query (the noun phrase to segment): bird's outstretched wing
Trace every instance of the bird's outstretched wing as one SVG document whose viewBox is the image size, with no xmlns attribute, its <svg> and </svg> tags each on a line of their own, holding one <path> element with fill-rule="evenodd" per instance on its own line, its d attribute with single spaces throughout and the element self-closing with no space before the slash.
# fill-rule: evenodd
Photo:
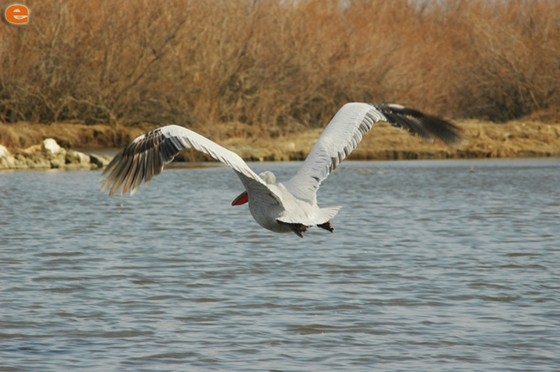
<svg viewBox="0 0 560 372">
<path fill-rule="evenodd" d="M 113 158 L 102 174 L 105 179 L 101 187 L 102 192 L 108 189 L 111 196 L 120 190 L 122 194 L 129 192 L 134 193 L 143 182 L 148 182 L 162 171 L 164 165 L 171 162 L 176 155 L 183 149 L 193 148 L 208 155 L 232 168 L 238 175 L 247 189 L 249 185 L 258 188 L 266 188 L 268 192 L 273 194 L 268 188 L 264 180 L 251 170 L 245 162 L 237 154 L 186 128 L 175 125 L 168 125 L 149 132 L 136 138 Z"/>
<path fill-rule="evenodd" d="M 298 198 L 316 204 L 316 193 L 320 185 L 337 166 L 357 147 L 363 136 L 377 121 L 385 121 L 394 126 L 403 128 L 428 140 L 438 139 L 447 144 L 453 144 L 461 140 L 458 128 L 448 121 L 432 116 L 426 115 L 417 110 L 394 104 L 347 103 L 337 112 L 314 145 L 304 163 L 295 176 L 285 183 L 286 188 Z"/>
</svg>

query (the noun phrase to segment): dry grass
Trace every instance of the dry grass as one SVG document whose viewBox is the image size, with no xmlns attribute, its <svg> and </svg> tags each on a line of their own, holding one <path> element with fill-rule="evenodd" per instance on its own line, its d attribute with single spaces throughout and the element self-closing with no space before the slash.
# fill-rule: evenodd
<svg viewBox="0 0 560 372">
<path fill-rule="evenodd" d="M 558 121 L 560 102 L 560 2 L 553 0 L 449 0 L 445 1 L 325 0 L 211 0 L 168 0 L 163 3 L 146 0 L 125 1 L 29 0 L 33 20 L 27 27 L 12 27 L 0 23 L 0 122 L 51 122 L 108 123 L 115 127 L 145 123 L 156 125 L 173 122 L 189 126 L 217 138 L 226 138 L 239 131 L 248 136 L 275 137 L 323 126 L 337 109 L 347 101 L 396 101 L 452 118 L 475 118 L 502 121 L 536 115 L 542 120 Z M 11 142 L 22 143 L 23 134 L 10 133 Z"/>
<path fill-rule="evenodd" d="M 103 124 L 91 125 L 63 123 L 42 124 L 34 123 L 22 123 L 13 124 L 0 124 L 0 143 L 13 150 L 29 147 L 40 143 L 47 138 L 53 138 L 62 146 L 66 148 L 87 147 L 119 147 L 123 146 L 139 135 L 145 132 L 147 129 L 137 127 L 131 128 L 127 128 L 121 127 L 117 128 Z"/>
<path fill-rule="evenodd" d="M 384 123 L 378 123 L 364 138 L 356 150 L 352 153 L 351 158 L 358 160 L 405 159 L 485 158 L 508 157 L 560 156 L 560 125 L 524 120 L 518 120 L 499 125 L 489 122 L 474 120 L 463 120 L 458 123 L 464 137 L 463 143 L 454 147 L 448 147 L 439 143 L 430 143 Z M 55 138 L 63 147 L 70 148 L 85 147 L 89 148 L 102 147 L 118 148 L 123 146 L 137 136 L 147 131 L 149 127 L 117 128 L 107 125 L 64 124 L 58 123 L 48 125 L 19 123 L 19 124 L 0 124 L 0 142 L 15 150 L 39 144 L 45 138 Z M 275 137 L 256 136 L 247 125 L 239 124 L 229 128 L 229 136 L 210 134 L 210 138 L 237 153 L 246 160 L 267 161 L 303 160 L 321 133 L 322 129 L 316 128 L 303 130 L 298 133 L 289 133 Z M 195 161 L 213 160 L 193 150 L 184 152 L 178 159 L 182 160 Z"/>
<path fill-rule="evenodd" d="M 351 154 L 350 158 L 356 160 L 431 159 L 466 158 L 555 157 L 560 157 L 560 125 L 523 121 L 512 121 L 501 125 L 475 120 L 465 120 L 458 123 L 465 140 L 456 147 L 449 147 L 439 143 L 431 143 L 384 123 L 379 123 L 368 133 L 355 151 Z M 321 129 L 311 129 L 298 134 L 289 134 L 273 140 L 260 140 L 256 139 L 249 141 L 245 138 L 230 138 L 222 143 L 245 158 L 251 160 L 303 160 L 321 133 Z"/>
</svg>

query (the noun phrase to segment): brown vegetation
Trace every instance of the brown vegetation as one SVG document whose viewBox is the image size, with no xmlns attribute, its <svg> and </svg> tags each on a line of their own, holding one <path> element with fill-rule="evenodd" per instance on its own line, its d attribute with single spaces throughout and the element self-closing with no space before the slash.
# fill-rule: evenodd
<svg viewBox="0 0 560 372">
<path fill-rule="evenodd" d="M 78 148 L 82 147 L 101 148 L 119 147 L 123 146 L 131 141 L 136 137 L 148 130 L 148 127 L 115 127 L 104 124 L 87 125 L 83 124 L 59 123 L 46 124 L 32 123 L 18 123 L 16 124 L 0 124 L 0 143 L 6 147 L 15 150 L 26 148 L 40 143 L 47 138 L 53 138 L 62 146 L 68 148 Z"/>
<path fill-rule="evenodd" d="M 453 147 L 448 147 L 441 143 L 430 143 L 417 136 L 412 136 L 407 132 L 384 123 L 379 123 L 364 138 L 356 150 L 350 155 L 350 159 L 359 160 L 433 159 L 474 158 L 535 157 L 560 157 L 560 126 L 535 122 L 513 121 L 501 125 L 473 120 L 458 122 L 464 137 L 463 143 Z M 303 160 L 321 133 L 322 129 L 311 129 L 295 134 L 288 134 L 275 139 L 264 140 L 259 138 L 249 139 L 245 136 L 233 137 L 222 142 L 225 146 L 234 151 L 247 160 Z M 189 153 L 184 156 L 193 159 L 193 154 Z"/>
<path fill-rule="evenodd" d="M 27 2 L 32 11 L 31 25 L 18 27 L 0 24 L 0 122 L 77 122 L 85 124 L 108 123 L 115 127 L 149 123 L 156 125 L 172 122 L 190 126 L 218 140 L 230 138 L 238 131 L 261 137 L 274 137 L 323 126 L 337 109 L 347 101 L 398 102 L 452 118 L 474 118 L 501 121 L 535 115 L 541 120 L 554 121 L 559 119 L 560 95 L 560 2 L 553 0 L 449 0 L 445 1 L 369 0 L 218 0 L 116 1 L 43 0 Z M 114 130 L 115 137 L 129 134 Z M 87 130 L 93 137 L 97 128 Z"/>
<path fill-rule="evenodd" d="M 430 143 L 403 130 L 392 127 L 388 124 L 380 122 L 368 133 L 350 158 L 355 160 L 476 158 L 555 156 L 560 157 L 560 125 L 528 121 L 513 121 L 503 124 L 498 124 L 473 120 L 466 120 L 458 123 L 464 137 L 464 142 L 454 147 L 448 147 L 440 143 Z M 84 148 L 97 152 L 96 148 L 119 148 L 152 127 L 148 125 L 130 128 L 121 127 L 117 128 L 107 125 L 63 124 L 20 124 L 0 125 L 0 144 L 4 144 L 16 152 L 18 148 L 26 148 L 37 144 L 49 137 L 54 139 L 61 145 L 69 149 Z M 215 141 L 237 153 L 246 160 L 262 161 L 285 160 L 303 160 L 322 131 L 320 128 L 303 130 L 297 133 L 289 133 L 273 138 L 254 135 L 249 126 L 238 124 L 234 126 L 224 124 L 225 129 L 218 125 L 213 129 L 228 131 L 228 137 L 210 136 Z M 193 150 L 183 152 L 177 159 L 193 161 L 212 160 Z"/>
</svg>

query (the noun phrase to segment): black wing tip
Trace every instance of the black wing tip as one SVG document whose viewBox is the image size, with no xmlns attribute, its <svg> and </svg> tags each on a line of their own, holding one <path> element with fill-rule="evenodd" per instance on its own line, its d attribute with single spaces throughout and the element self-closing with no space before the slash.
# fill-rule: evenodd
<svg viewBox="0 0 560 372">
<path fill-rule="evenodd" d="M 432 115 L 428 115 L 417 109 L 397 104 L 383 104 L 373 103 L 372 105 L 383 114 L 391 125 L 403 128 L 428 140 L 437 139 L 449 146 L 456 145 L 462 142 L 463 138 L 461 134 L 461 129 L 455 124 L 445 119 Z"/>
<path fill-rule="evenodd" d="M 181 150 L 175 141 L 165 136 L 160 127 L 136 138 L 126 146 L 116 155 L 113 158 L 101 174 L 102 182 L 100 192 L 104 192 L 109 189 L 109 197 L 119 193 L 122 195 L 129 193 L 133 195 L 143 182 L 147 184 L 153 177 L 161 173 L 164 164 L 172 160 L 175 155 Z"/>
<path fill-rule="evenodd" d="M 434 116 L 427 116 L 418 119 L 422 122 L 424 127 L 430 132 L 430 134 L 442 141 L 448 145 L 456 145 L 462 142 L 463 138 L 461 134 L 461 129 L 455 124 L 447 120 Z"/>
</svg>

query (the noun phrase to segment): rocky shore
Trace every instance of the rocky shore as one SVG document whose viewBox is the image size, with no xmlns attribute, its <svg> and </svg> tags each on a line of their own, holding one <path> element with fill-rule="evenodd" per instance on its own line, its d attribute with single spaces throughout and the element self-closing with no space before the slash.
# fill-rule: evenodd
<svg viewBox="0 0 560 372">
<path fill-rule="evenodd" d="M 439 143 L 431 143 L 384 123 L 378 123 L 371 134 L 366 135 L 356 150 L 351 154 L 350 159 L 359 160 L 440 159 L 542 157 L 560 157 L 560 125 L 528 120 L 520 120 L 501 124 L 472 120 L 458 122 L 464 140 L 457 146 L 449 147 Z M 107 149 L 119 150 L 137 136 L 154 128 L 150 127 L 116 128 L 102 125 L 60 124 L 45 125 L 38 124 L 0 125 L 0 170 L 15 169 L 100 169 L 106 166 L 111 158 L 105 154 Z M 322 128 L 311 129 L 275 137 L 257 132 L 250 127 L 240 129 L 238 125 L 216 126 L 199 132 L 238 154 L 246 161 L 286 161 L 303 160 L 322 132 Z M 191 162 L 214 160 L 194 150 L 186 150 L 175 160 Z M 75 151 L 70 148 L 91 148 L 99 154 Z M 22 149 L 18 146 L 28 146 Z"/>
<path fill-rule="evenodd" d="M 86 169 L 100 169 L 105 167 L 112 158 L 103 155 L 89 154 L 61 147 L 53 138 L 47 138 L 39 144 L 18 151 L 13 154 L 5 147 L 0 144 L 0 170 L 21 169 L 66 169 L 71 170 Z"/>
</svg>

